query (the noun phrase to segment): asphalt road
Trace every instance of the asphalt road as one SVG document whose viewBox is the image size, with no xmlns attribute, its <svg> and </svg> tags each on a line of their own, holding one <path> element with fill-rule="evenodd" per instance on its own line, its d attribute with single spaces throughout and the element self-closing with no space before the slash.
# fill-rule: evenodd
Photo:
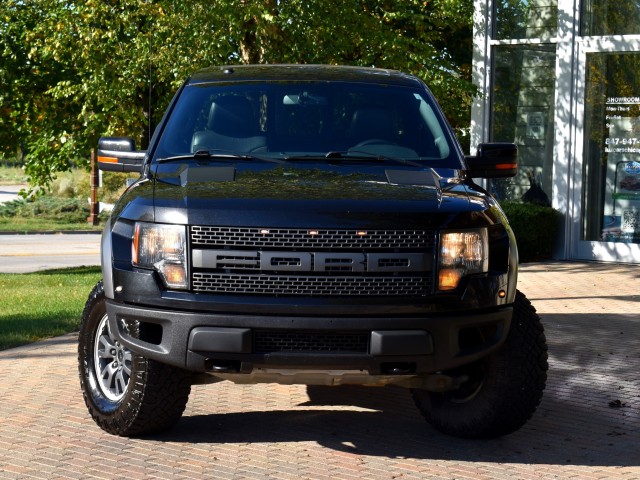
<svg viewBox="0 0 640 480">
<path fill-rule="evenodd" d="M 19 198 L 18 193 L 21 189 L 26 187 L 23 185 L 0 185 L 0 204 Z"/>
<path fill-rule="evenodd" d="M 26 273 L 49 269 L 64 268 L 71 267 L 100 265 L 100 233 L 17 234 L 0 234 L 0 273 Z M 19 198 L 18 193 L 26 185 L 0 185 L 0 204 Z"/>
<path fill-rule="evenodd" d="M 100 233 L 69 233 L 67 234 L 29 234 L 25 235 L 5 234 L 0 234 L 0 273 L 22 273 L 33 272 L 41 270 L 82 266 L 100 265 Z"/>
</svg>

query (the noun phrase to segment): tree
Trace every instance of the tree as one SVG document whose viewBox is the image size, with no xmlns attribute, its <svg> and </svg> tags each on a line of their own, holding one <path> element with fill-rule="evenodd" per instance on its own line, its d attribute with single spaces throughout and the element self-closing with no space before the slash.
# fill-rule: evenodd
<svg viewBox="0 0 640 480">
<path fill-rule="evenodd" d="M 0 7 L 0 105 L 1 121 L 0 149 L 12 155 L 20 145 L 27 153 L 25 167 L 34 185 L 46 185 L 58 172 L 68 169 L 75 158 L 82 165 L 101 135 L 133 135 L 144 148 L 151 132 L 177 88 L 192 71 L 205 66 L 239 63 L 321 63 L 372 66 L 402 70 L 422 77 L 437 95 L 454 128 L 463 129 L 469 124 L 469 106 L 474 89 L 470 81 L 472 0 L 211 0 L 207 2 L 192 0 L 29 0 L 5 0 Z"/>
</svg>

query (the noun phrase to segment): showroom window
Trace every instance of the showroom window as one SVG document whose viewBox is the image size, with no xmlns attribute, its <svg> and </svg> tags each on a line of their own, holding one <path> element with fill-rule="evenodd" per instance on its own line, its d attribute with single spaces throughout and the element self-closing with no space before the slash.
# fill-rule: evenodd
<svg viewBox="0 0 640 480">
<path fill-rule="evenodd" d="M 518 1 L 512 0 L 499 0 L 494 5 L 495 26 L 491 50 L 493 77 L 492 81 L 491 116 L 490 136 L 492 141 L 515 142 L 519 148 L 519 172 L 516 178 L 493 181 L 491 188 L 494 194 L 500 199 L 529 201 L 550 206 L 553 164 L 555 77 L 557 18 L 557 1 L 549 0 Z"/>
<path fill-rule="evenodd" d="M 494 39 L 499 40 L 543 38 L 551 38 L 556 36 L 557 28 L 557 0 L 496 0 L 494 8 L 495 28 Z"/>
<path fill-rule="evenodd" d="M 640 243 L 640 54 L 633 52 L 617 53 L 595 52 L 586 55 L 585 120 L 583 166 L 582 227 L 582 240 L 593 241 Z"/>
<path fill-rule="evenodd" d="M 617 35 L 640 34 L 640 6 L 638 2 L 634 0 L 584 0 L 582 6 L 582 11 L 581 34 L 584 36 L 596 36 Z"/>
</svg>

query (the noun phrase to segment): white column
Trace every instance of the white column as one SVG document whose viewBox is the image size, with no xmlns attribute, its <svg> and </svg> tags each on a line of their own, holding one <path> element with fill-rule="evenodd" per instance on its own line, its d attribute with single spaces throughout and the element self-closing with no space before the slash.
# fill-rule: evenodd
<svg viewBox="0 0 640 480">
<path fill-rule="evenodd" d="M 492 0 L 474 0 L 473 33 L 473 60 L 472 79 L 473 83 L 478 89 L 478 95 L 473 99 L 471 111 L 470 146 L 472 152 L 464 152 L 474 154 L 479 144 L 488 140 L 490 117 L 490 80 L 491 50 L 489 44 L 491 39 L 492 23 Z"/>
<path fill-rule="evenodd" d="M 576 37 L 579 31 L 580 0 L 558 0 L 558 21 L 555 98 L 555 135 L 553 157 L 553 185 L 552 206 L 560 211 L 563 220 L 559 233 L 559 239 L 555 253 L 556 257 L 564 259 L 571 257 L 571 246 L 575 236 L 580 233 L 580 213 L 577 208 L 574 195 L 580 195 L 581 183 L 581 174 L 575 171 L 575 154 L 582 151 L 581 136 L 576 136 L 578 129 L 582 130 L 582 116 L 576 109 L 576 96 L 581 92 L 576 87 L 577 67 Z"/>
</svg>

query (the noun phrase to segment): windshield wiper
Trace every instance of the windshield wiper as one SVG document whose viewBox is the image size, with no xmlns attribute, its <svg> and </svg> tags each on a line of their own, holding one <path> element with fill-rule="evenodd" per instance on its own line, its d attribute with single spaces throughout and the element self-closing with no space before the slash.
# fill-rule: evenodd
<svg viewBox="0 0 640 480">
<path fill-rule="evenodd" d="M 218 159 L 256 161 L 279 163 L 283 163 L 282 160 L 267 157 L 263 157 L 229 151 L 219 150 L 199 150 L 190 154 L 185 154 L 161 158 L 156 160 L 158 163 L 193 159 L 197 160 Z"/>
<path fill-rule="evenodd" d="M 247 155 L 230 152 L 218 152 L 206 150 L 200 150 L 189 154 L 184 154 L 157 159 L 157 162 L 167 162 L 183 160 L 196 159 L 251 159 L 251 157 Z"/>
<path fill-rule="evenodd" d="M 343 151 L 345 152 L 337 151 L 331 151 L 325 154 L 325 158 L 330 159 L 341 159 L 365 161 L 373 161 L 387 163 L 392 163 L 423 168 L 424 165 L 414 161 L 401 158 L 368 152 L 355 150 Z"/>
<path fill-rule="evenodd" d="M 411 166 L 415 167 L 424 168 L 424 164 L 418 163 L 411 160 L 370 153 L 372 152 L 363 152 L 351 150 L 352 151 L 330 151 L 325 154 L 293 155 L 284 156 L 284 160 L 289 161 L 315 161 L 320 160 L 332 162 L 330 161 L 337 159 L 342 161 L 341 163 L 347 163 L 343 161 L 375 162 L 378 162 Z"/>
</svg>

